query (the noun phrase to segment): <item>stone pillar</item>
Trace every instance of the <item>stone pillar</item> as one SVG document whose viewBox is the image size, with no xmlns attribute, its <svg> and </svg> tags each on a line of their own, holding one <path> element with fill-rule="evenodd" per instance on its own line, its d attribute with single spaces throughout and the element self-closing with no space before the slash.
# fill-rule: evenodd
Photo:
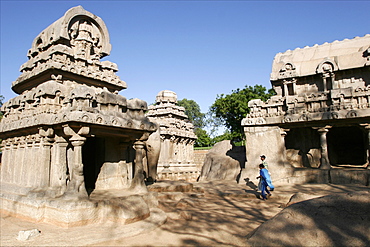
<svg viewBox="0 0 370 247">
<path fill-rule="evenodd" d="M 370 124 L 361 124 L 361 126 L 363 126 L 365 131 L 366 137 L 367 135 L 366 152 L 366 163 L 363 165 L 366 167 L 369 169 L 370 169 Z"/>
<path fill-rule="evenodd" d="M 169 158 L 169 153 L 168 151 L 170 147 L 170 140 L 168 138 L 164 138 L 166 137 L 162 135 L 160 136 L 161 142 L 161 151 L 159 156 L 158 165 L 160 165 L 165 166 L 163 165 L 168 164 Z"/>
<path fill-rule="evenodd" d="M 41 162 L 38 164 L 42 167 L 40 167 L 41 176 L 41 180 L 39 184 L 39 185 L 41 188 L 45 188 L 49 186 L 50 182 L 50 175 L 51 155 L 51 148 L 52 144 L 46 139 L 48 138 L 43 138 L 42 142 L 41 143 Z"/>
<path fill-rule="evenodd" d="M 327 139 L 326 135 L 329 130 L 330 127 L 331 129 L 331 126 L 324 126 L 326 127 L 317 128 L 317 130 L 320 135 L 321 154 L 321 162 L 320 169 L 329 169 L 331 168 L 329 159 L 328 155 L 327 146 Z"/>
<path fill-rule="evenodd" d="M 287 83 L 284 79 L 283 84 L 283 96 L 287 96 L 288 94 L 288 88 Z"/>
<path fill-rule="evenodd" d="M 168 169 L 171 165 L 171 164 L 175 163 L 176 155 L 175 156 L 176 148 L 176 136 L 172 135 L 170 138 L 169 147 L 167 164 L 165 164 L 169 166 L 167 167 Z"/>
<path fill-rule="evenodd" d="M 287 134 L 288 131 L 289 133 L 290 129 L 285 129 L 281 128 L 280 131 L 281 136 L 282 140 L 282 147 L 284 147 L 284 152 L 282 152 L 282 160 L 286 161 L 286 151 L 285 138 Z"/>
<path fill-rule="evenodd" d="M 28 135 L 26 139 L 26 146 L 25 153 L 27 165 L 28 168 L 32 167 L 34 167 L 35 163 L 34 162 L 34 157 L 35 155 L 33 147 L 34 143 L 33 137 L 32 135 Z M 30 171 L 29 168 L 28 171 L 24 172 L 22 178 L 26 187 L 30 186 L 32 183 L 33 176 Z"/>
<path fill-rule="evenodd" d="M 62 191 L 62 195 L 66 189 L 67 175 L 67 150 L 68 142 L 63 138 L 59 136 L 59 137 L 56 138 L 54 149 L 54 156 L 51 168 L 50 177 L 50 185 L 51 187 Z"/>
<path fill-rule="evenodd" d="M 368 139 L 367 144 L 367 168 L 370 169 L 370 165 L 369 167 L 370 161 L 370 125 L 368 125 L 364 128 L 367 130 L 367 141 Z"/>
<path fill-rule="evenodd" d="M 31 158 L 31 165 L 34 167 L 33 172 L 29 172 L 28 175 L 28 179 L 27 179 L 30 186 L 35 188 L 39 187 L 39 181 L 41 180 L 40 176 L 41 172 L 40 170 L 41 168 L 39 164 L 40 164 L 40 156 L 39 154 L 41 153 L 41 139 L 39 134 L 36 134 L 32 145 L 32 150 L 34 153 L 39 155 L 35 155 Z"/>
<path fill-rule="evenodd" d="M 131 187 L 130 188 L 136 192 L 141 193 L 147 192 L 147 190 L 146 186 L 144 182 L 143 165 L 143 153 L 145 144 L 141 141 L 137 141 L 134 143 L 135 155 L 135 163 L 134 176 L 131 183 Z"/>
<path fill-rule="evenodd" d="M 71 137 L 69 141 L 70 141 L 73 146 L 73 158 L 72 171 L 70 171 L 70 182 L 68 183 L 67 190 L 65 196 L 73 198 L 84 198 L 88 197 L 88 195 L 85 187 L 83 171 L 82 154 L 82 147 L 86 140 L 86 138 L 76 134 L 75 135 Z"/>
<path fill-rule="evenodd" d="M 24 186 L 28 183 L 22 178 L 29 172 L 29 168 L 30 168 L 27 163 L 26 148 L 27 148 L 26 144 L 26 140 L 25 136 L 22 136 L 19 140 L 18 150 L 17 154 L 19 157 L 19 163 L 17 164 L 19 167 L 19 172 L 17 176 L 16 177 L 16 183 L 19 185 Z"/>
<path fill-rule="evenodd" d="M 1 170 L 1 181 L 5 182 L 9 182 L 11 169 L 10 167 L 11 153 L 11 146 L 10 139 L 8 139 L 2 141 L 2 151 Z"/>
<path fill-rule="evenodd" d="M 54 137 L 54 130 L 51 128 L 39 128 L 39 134 L 41 138 L 40 147 L 41 150 L 38 164 L 40 167 L 40 174 L 38 186 L 41 188 L 45 188 L 49 187 L 50 183 L 50 177 L 51 155 L 51 147 L 54 140 L 53 135 Z"/>
<path fill-rule="evenodd" d="M 18 167 L 19 163 L 18 158 L 19 158 L 17 154 L 18 148 L 18 142 L 16 138 L 13 138 L 12 140 L 11 151 L 10 160 L 9 164 L 10 178 L 9 182 L 16 184 L 16 182 L 15 177 L 19 175 L 18 172 Z"/>
<path fill-rule="evenodd" d="M 131 181 L 133 177 L 133 167 L 132 163 L 127 163 L 127 150 L 129 143 L 130 142 L 120 142 L 119 145 L 119 150 L 120 154 L 119 157 L 120 159 L 119 164 L 126 167 L 122 169 L 124 169 L 127 172 L 126 177 L 123 177 L 124 181 L 124 185 L 127 185 L 128 180 Z M 122 175 L 124 175 L 123 173 Z"/>
<path fill-rule="evenodd" d="M 297 86 L 296 85 L 297 79 L 293 78 L 292 81 L 293 94 L 296 95 L 297 93 Z"/>
<path fill-rule="evenodd" d="M 180 161 L 180 142 L 179 144 L 180 139 L 181 138 L 177 137 L 174 142 L 174 159 L 172 163 L 173 164 L 178 164 Z"/>
<path fill-rule="evenodd" d="M 327 81 L 326 78 L 327 80 L 327 75 L 325 74 L 322 75 L 323 85 L 323 91 L 327 91 Z"/>
</svg>

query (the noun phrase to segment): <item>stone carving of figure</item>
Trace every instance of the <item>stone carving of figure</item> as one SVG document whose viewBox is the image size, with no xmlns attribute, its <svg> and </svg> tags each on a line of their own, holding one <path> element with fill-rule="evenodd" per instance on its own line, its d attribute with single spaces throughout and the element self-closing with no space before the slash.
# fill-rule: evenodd
<svg viewBox="0 0 370 247">
<path fill-rule="evenodd" d="M 326 72 L 332 72 L 333 68 L 331 64 L 329 63 L 324 63 L 322 66 L 323 71 Z"/>
<path fill-rule="evenodd" d="M 92 61 L 96 62 L 100 60 L 101 45 L 99 45 L 99 38 L 97 37 L 93 37 L 93 48 Z"/>
<path fill-rule="evenodd" d="M 84 40 L 92 43 L 92 28 L 91 24 L 87 23 L 86 19 L 85 21 L 81 22 L 80 22 L 78 31 L 78 35 L 76 39 L 77 40 Z"/>
<path fill-rule="evenodd" d="M 92 29 L 92 25 L 85 20 L 79 22 L 77 29 L 72 31 L 72 38 L 71 43 L 74 49 L 76 57 L 77 58 L 86 59 L 84 60 L 90 59 L 91 52 L 93 44 Z"/>
<path fill-rule="evenodd" d="M 288 71 L 292 70 L 293 68 L 291 64 L 289 63 L 288 62 L 285 66 L 285 70 Z"/>
</svg>

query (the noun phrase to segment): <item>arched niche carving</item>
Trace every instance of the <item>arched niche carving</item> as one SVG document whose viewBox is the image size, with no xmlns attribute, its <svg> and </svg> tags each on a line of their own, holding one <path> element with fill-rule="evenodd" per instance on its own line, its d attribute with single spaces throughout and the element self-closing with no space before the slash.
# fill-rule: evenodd
<svg viewBox="0 0 370 247">
<path fill-rule="evenodd" d="M 319 74 L 333 73 L 333 72 L 338 70 L 338 65 L 331 59 L 327 58 L 320 62 L 318 66 L 317 65 L 316 73 Z"/>
<path fill-rule="evenodd" d="M 37 56 L 39 52 L 45 50 L 52 45 L 61 44 L 71 46 L 71 42 L 74 38 L 73 33 L 82 30 L 81 36 L 85 35 L 91 29 L 91 38 L 93 43 L 99 50 L 99 59 L 110 54 L 111 48 L 109 34 L 105 24 L 101 18 L 87 11 L 82 6 L 78 6 L 68 10 L 65 15 L 53 23 L 39 34 L 34 40 L 31 48 L 28 53 L 29 58 Z"/>
<path fill-rule="evenodd" d="M 279 77 L 280 79 L 285 78 L 293 78 L 297 76 L 296 66 L 292 63 L 290 62 L 288 62 L 283 64 L 279 71 Z"/>
</svg>

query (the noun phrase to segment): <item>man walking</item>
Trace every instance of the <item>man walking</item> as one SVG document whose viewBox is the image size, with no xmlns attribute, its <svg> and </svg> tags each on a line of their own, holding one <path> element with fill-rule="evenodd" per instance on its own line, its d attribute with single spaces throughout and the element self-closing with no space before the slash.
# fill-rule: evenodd
<svg viewBox="0 0 370 247">
<path fill-rule="evenodd" d="M 260 172 L 260 176 L 257 177 L 257 179 L 260 178 L 261 186 L 261 195 L 263 200 L 267 200 L 266 193 L 266 191 L 269 197 L 272 194 L 269 192 L 274 190 L 274 186 L 273 185 L 268 171 L 263 164 L 260 164 L 259 166 Z M 271 188 L 269 189 L 271 190 L 269 191 L 267 187 Z"/>
</svg>

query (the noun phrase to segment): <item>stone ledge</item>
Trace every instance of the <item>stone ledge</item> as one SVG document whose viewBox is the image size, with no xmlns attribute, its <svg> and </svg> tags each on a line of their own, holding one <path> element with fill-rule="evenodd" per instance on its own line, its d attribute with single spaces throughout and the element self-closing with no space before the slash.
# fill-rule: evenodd
<svg viewBox="0 0 370 247">
<path fill-rule="evenodd" d="M 102 224 L 110 222 L 118 223 L 123 225 L 132 223 L 143 220 L 150 217 L 150 211 L 148 203 L 148 198 L 144 195 L 130 195 L 122 197 L 112 198 L 107 198 L 103 200 L 81 200 L 77 201 L 60 199 L 33 198 L 22 195 L 2 191 L 0 195 L 1 205 L 0 210 L 2 214 L 9 215 L 24 219 L 33 222 L 42 222 L 66 228 L 80 226 L 97 223 Z"/>
</svg>

